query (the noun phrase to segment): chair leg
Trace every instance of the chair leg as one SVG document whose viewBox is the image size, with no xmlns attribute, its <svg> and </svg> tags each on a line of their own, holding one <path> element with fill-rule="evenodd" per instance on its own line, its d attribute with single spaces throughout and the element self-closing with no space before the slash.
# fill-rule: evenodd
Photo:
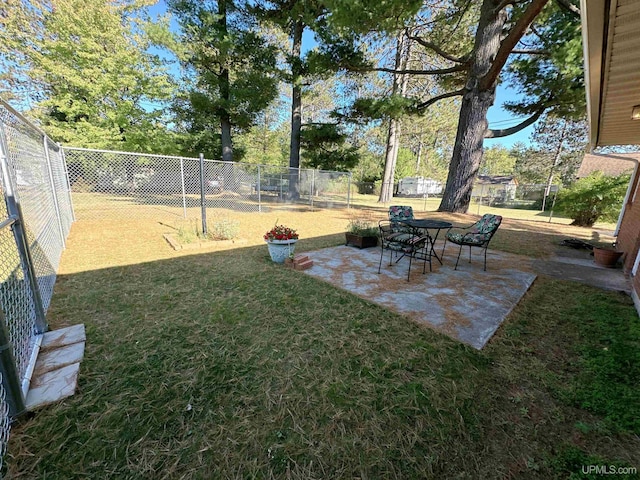
<svg viewBox="0 0 640 480">
<path fill-rule="evenodd" d="M 459 261 L 461 253 L 461 252 L 463 245 L 460 245 L 459 253 L 458 254 L 456 264 L 454 268 L 454 270 L 457 270 L 457 268 Z"/>
<path fill-rule="evenodd" d="M 384 253 L 384 249 L 381 245 L 381 254 L 379 264 L 378 274 L 382 273 L 381 272 L 381 266 Z"/>
<path fill-rule="evenodd" d="M 413 255 L 413 253 L 409 255 L 409 263 L 407 279 L 408 283 L 410 280 L 410 271 L 412 263 Z"/>
<path fill-rule="evenodd" d="M 486 271 L 486 261 L 487 253 L 487 249 L 485 246 L 484 253 L 484 271 Z"/>
</svg>

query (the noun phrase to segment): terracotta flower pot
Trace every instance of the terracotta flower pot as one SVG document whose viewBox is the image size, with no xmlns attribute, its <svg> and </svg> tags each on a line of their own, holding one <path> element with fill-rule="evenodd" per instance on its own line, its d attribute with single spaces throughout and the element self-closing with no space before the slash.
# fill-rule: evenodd
<svg viewBox="0 0 640 480">
<path fill-rule="evenodd" d="M 594 260 L 596 264 L 606 267 L 611 268 L 615 267 L 620 257 L 622 256 L 623 252 L 617 251 L 610 248 L 594 247 L 593 251 L 594 255 Z"/>
</svg>

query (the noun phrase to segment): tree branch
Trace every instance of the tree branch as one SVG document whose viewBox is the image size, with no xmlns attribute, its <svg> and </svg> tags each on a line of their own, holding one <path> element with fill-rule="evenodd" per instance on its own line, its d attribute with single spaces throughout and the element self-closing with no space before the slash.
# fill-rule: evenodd
<svg viewBox="0 0 640 480">
<path fill-rule="evenodd" d="M 456 57 L 446 52 L 439 46 L 420 37 L 411 35 L 407 35 L 407 38 L 414 41 L 418 43 L 422 46 L 429 49 L 433 50 L 437 54 L 446 59 L 456 63 L 460 63 L 464 64 L 468 61 L 463 57 Z"/>
<path fill-rule="evenodd" d="M 533 0 L 528 6 L 511 29 L 509 33 L 503 41 L 493 62 L 488 72 L 480 79 L 479 86 L 481 90 L 487 90 L 493 86 L 508 59 L 510 53 L 516 46 L 534 20 L 549 0 Z"/>
<path fill-rule="evenodd" d="M 556 0 L 556 2 L 560 7 L 578 17 L 579 18 L 581 14 L 581 13 L 580 9 L 571 3 L 570 0 Z"/>
<path fill-rule="evenodd" d="M 510 5 L 514 6 L 520 3 L 522 3 L 526 0 L 503 0 L 494 10 L 495 14 L 499 12 L 503 9 Z"/>
<path fill-rule="evenodd" d="M 416 108 L 418 110 L 424 110 L 433 104 L 443 99 L 462 95 L 465 93 L 465 89 L 461 89 L 455 91 L 449 92 L 433 97 L 430 99 L 417 105 Z"/>
<path fill-rule="evenodd" d="M 515 3 L 514 0 L 503 0 L 494 10 L 494 11 L 496 14 L 506 7 Z"/>
<path fill-rule="evenodd" d="M 510 52 L 512 54 L 519 54 L 538 55 L 549 55 L 549 52 L 544 50 L 521 50 L 515 49 Z"/>
<path fill-rule="evenodd" d="M 453 73 L 467 70 L 467 65 L 457 65 L 457 66 L 446 68 L 430 70 L 424 70 L 406 69 L 398 70 L 391 68 L 384 68 L 384 67 L 368 69 L 363 71 L 375 71 L 398 74 L 399 75 L 405 74 L 416 75 L 436 75 Z"/>
<path fill-rule="evenodd" d="M 496 130 L 492 129 L 488 129 L 485 133 L 484 138 L 498 138 L 508 136 L 518 132 L 534 123 L 542 114 L 546 109 L 546 107 L 542 107 L 537 111 L 530 117 L 517 125 L 506 129 Z"/>
</svg>

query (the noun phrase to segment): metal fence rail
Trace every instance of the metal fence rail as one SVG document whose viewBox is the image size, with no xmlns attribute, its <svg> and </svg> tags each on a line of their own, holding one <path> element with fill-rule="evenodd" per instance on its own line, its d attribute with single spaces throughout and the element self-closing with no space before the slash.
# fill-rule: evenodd
<svg viewBox="0 0 640 480">
<path fill-rule="evenodd" d="M 314 170 L 203 159 L 64 147 L 64 154 L 68 167 L 75 214 L 82 219 L 101 219 L 126 213 L 129 217 L 158 216 L 200 217 L 201 206 L 211 209 L 224 209 L 240 212 L 255 212 L 287 206 L 297 205 L 327 208 L 349 206 L 351 173 Z"/>
<path fill-rule="evenodd" d="M 561 189 L 560 185 L 532 184 L 488 184 L 476 183 L 472 190 L 468 212 L 479 215 L 495 209 L 503 210 L 500 214 L 508 218 L 514 216 L 514 210 L 525 210 L 543 212 L 538 219 L 551 221 L 556 198 Z M 442 188 L 436 192 L 426 192 L 419 194 L 404 194 L 400 192 L 399 183 L 388 184 L 388 191 L 394 194 L 385 202 L 381 204 L 385 206 L 396 204 L 411 204 L 414 208 L 418 207 L 423 211 L 437 211 L 442 195 Z M 351 205 L 355 207 L 375 205 L 381 193 L 382 183 L 378 182 L 351 182 Z"/>
<path fill-rule="evenodd" d="M 73 219 L 73 214 L 63 150 L 36 127 L 5 103 L 0 100 L 0 192 L 4 200 L 0 203 L 0 458 L 0 473 L 12 418 L 24 411 L 26 398 L 42 335 L 48 329 L 45 314 L 51 300 L 59 262 Z"/>
</svg>

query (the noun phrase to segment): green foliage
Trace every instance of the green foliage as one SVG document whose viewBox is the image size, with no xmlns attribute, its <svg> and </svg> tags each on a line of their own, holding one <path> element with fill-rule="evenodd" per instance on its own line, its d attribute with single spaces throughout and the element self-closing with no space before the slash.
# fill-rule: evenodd
<svg viewBox="0 0 640 480">
<path fill-rule="evenodd" d="M 482 162 L 478 172 L 483 175 L 508 175 L 513 174 L 516 161 L 516 157 L 512 156 L 510 151 L 501 145 L 494 145 L 484 150 Z"/>
<path fill-rule="evenodd" d="M 254 124 L 259 113 L 268 107 L 277 94 L 277 80 L 275 76 L 276 52 L 255 29 L 255 20 L 229 0 L 223 5 L 217 2 L 204 3 L 194 0 L 171 0 L 169 4 L 171 11 L 175 13 L 181 28 L 178 52 L 186 69 L 185 87 L 175 100 L 174 109 L 181 130 L 188 134 L 183 147 L 184 154 L 203 152 L 218 159 L 221 153 L 220 129 L 231 126 L 237 131 L 245 130 Z"/>
<path fill-rule="evenodd" d="M 232 240 L 238 237 L 240 225 L 238 220 L 232 220 L 225 216 L 223 216 L 207 222 L 207 234 L 202 233 L 201 220 L 193 218 L 179 220 L 176 227 L 178 238 L 180 243 L 187 244 L 197 242 L 203 240 Z"/>
<path fill-rule="evenodd" d="M 325 4 L 330 12 L 328 16 L 328 22 L 333 29 L 343 35 L 348 35 L 354 32 L 366 33 L 372 30 L 380 31 L 384 30 L 392 32 L 415 15 L 423 4 L 421 0 L 391 0 L 380 2 L 374 2 L 366 0 L 325 0 Z"/>
<path fill-rule="evenodd" d="M 393 95 L 383 98 L 359 98 L 353 103 L 350 115 L 350 119 L 363 121 L 373 119 L 378 119 L 401 118 L 414 109 L 413 108 L 415 101 L 399 95 Z"/>
<path fill-rule="evenodd" d="M 193 243 L 199 240 L 203 236 L 198 219 L 191 219 L 182 219 L 177 222 L 177 233 L 180 243 L 184 244 L 188 244 Z"/>
<path fill-rule="evenodd" d="M 585 153 L 587 126 L 586 120 L 582 118 L 576 120 L 560 118 L 546 114 L 536 125 L 534 132 L 530 137 L 532 146 L 528 147 L 520 143 L 514 145 L 511 153 L 516 159 L 515 171 L 520 183 L 533 183 L 546 184 L 551 177 L 551 183 L 569 185 L 574 181 L 576 171 Z"/>
<path fill-rule="evenodd" d="M 139 16 L 143 2 L 128 4 L 124 2 L 87 2 L 80 0 L 59 0 L 53 9 L 39 3 L 11 2 L 8 6 L 8 16 L 12 21 L 8 22 L 0 38 L 12 49 L 10 56 L 16 59 L 12 66 L 21 72 L 13 86 L 31 93 L 28 97 L 37 100 L 37 106 L 30 114 L 40 119 L 45 130 L 54 140 L 80 147 L 107 148 L 140 152 L 161 151 L 173 143 L 165 126 L 169 123 L 162 105 L 172 94 L 173 86 L 159 59 L 147 52 L 150 45 L 144 31 L 146 24 Z"/>
<path fill-rule="evenodd" d="M 288 162 L 288 152 L 289 146 L 288 127 L 284 122 L 274 126 L 269 119 L 269 109 L 259 114 L 256 125 L 243 132 L 239 132 L 235 138 L 234 145 L 235 149 L 242 149 L 246 152 L 242 162 L 255 164 L 287 166 Z"/>
<path fill-rule="evenodd" d="M 370 217 L 364 217 L 360 216 L 358 217 L 354 217 L 350 219 L 347 225 L 347 232 L 350 233 L 361 236 L 378 236 L 378 228 L 374 220 Z"/>
<path fill-rule="evenodd" d="M 556 206 L 556 210 L 574 219 L 573 225 L 591 227 L 597 220 L 608 221 L 616 221 L 623 201 L 630 178 L 629 174 L 624 174 L 614 177 L 606 176 L 601 172 L 595 172 L 587 177 L 579 180 L 567 189 L 559 191 Z"/>
<path fill-rule="evenodd" d="M 522 93 L 524 100 L 517 102 L 509 102 L 504 105 L 506 109 L 521 115 L 532 114 L 543 104 L 549 107 L 548 112 L 557 117 L 580 118 L 584 116 L 586 107 L 584 91 L 584 75 L 582 59 L 582 43 L 580 17 L 560 7 L 557 2 L 549 2 L 535 22 L 535 32 L 525 37 L 526 50 L 540 52 L 536 54 L 516 56 L 506 69 L 508 83 Z"/>
<path fill-rule="evenodd" d="M 301 136 L 301 143 L 304 150 L 304 157 L 306 166 L 313 168 L 318 168 L 326 170 L 336 170 L 343 171 L 354 167 L 359 159 L 358 148 L 346 145 L 347 136 L 341 132 L 338 125 L 334 124 L 313 124 L 304 126 Z"/>
<path fill-rule="evenodd" d="M 209 238 L 213 240 L 231 240 L 237 238 L 239 233 L 240 225 L 239 220 L 232 220 L 227 217 L 216 218 L 216 219 L 208 225 L 208 230 Z"/>
<path fill-rule="evenodd" d="M 396 163 L 396 167 L 394 173 L 394 181 L 396 182 L 403 178 L 408 177 L 412 177 L 417 175 L 416 166 L 416 157 L 412 151 L 406 148 L 399 148 Z"/>
</svg>

